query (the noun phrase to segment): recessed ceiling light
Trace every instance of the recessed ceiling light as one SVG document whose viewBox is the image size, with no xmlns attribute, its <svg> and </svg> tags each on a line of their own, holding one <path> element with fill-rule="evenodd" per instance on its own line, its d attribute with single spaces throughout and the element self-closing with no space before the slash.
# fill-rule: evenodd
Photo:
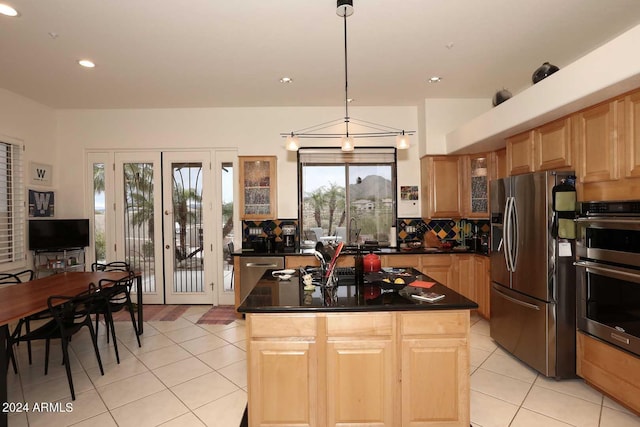
<svg viewBox="0 0 640 427">
<path fill-rule="evenodd" d="M 442 77 L 437 76 L 433 76 L 428 79 L 428 83 L 438 83 L 442 81 Z"/>
<path fill-rule="evenodd" d="M 78 64 L 86 68 L 93 68 L 95 67 L 95 63 L 87 59 L 83 59 L 78 61 Z"/>
<path fill-rule="evenodd" d="M 281 83 L 292 83 L 293 81 L 293 79 L 289 77 L 282 77 L 280 80 Z"/>
<path fill-rule="evenodd" d="M 17 10 L 10 6 L 9 5 L 0 3 L 0 14 L 11 17 L 17 17 L 19 14 Z"/>
</svg>

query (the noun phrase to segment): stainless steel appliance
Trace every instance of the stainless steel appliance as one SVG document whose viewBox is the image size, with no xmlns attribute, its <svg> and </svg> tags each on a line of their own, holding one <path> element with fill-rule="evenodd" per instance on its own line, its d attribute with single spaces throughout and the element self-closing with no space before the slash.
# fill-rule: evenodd
<svg viewBox="0 0 640 427">
<path fill-rule="evenodd" d="M 291 252 L 295 251 L 295 243 L 296 225 L 282 225 L 282 231 L 283 247 L 285 252 Z"/>
<path fill-rule="evenodd" d="M 553 172 L 549 171 L 510 177 L 491 181 L 491 251 L 490 255 L 491 277 L 491 310 L 490 329 L 491 337 L 507 351 L 546 376 L 561 378 L 575 378 L 575 320 L 576 306 L 574 254 L 575 243 L 571 240 L 554 238 L 552 198 L 554 186 L 572 179 L 572 172 Z"/>
<path fill-rule="evenodd" d="M 580 330 L 640 356 L 640 202 L 598 202 L 582 203 L 580 207 L 580 216 L 577 220 L 576 262 L 578 286 L 578 310 L 577 325 Z"/>
<path fill-rule="evenodd" d="M 239 276 L 240 296 L 240 301 L 243 301 L 250 292 L 255 286 L 266 271 L 270 269 L 284 269 L 284 257 L 272 256 L 263 257 L 255 256 L 244 256 L 240 258 L 240 268 L 238 278 Z"/>
</svg>

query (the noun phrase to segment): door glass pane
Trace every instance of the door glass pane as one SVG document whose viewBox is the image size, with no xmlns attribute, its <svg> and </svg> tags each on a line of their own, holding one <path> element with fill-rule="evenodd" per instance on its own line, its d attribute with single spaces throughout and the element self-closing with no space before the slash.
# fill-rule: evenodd
<svg viewBox="0 0 640 427">
<path fill-rule="evenodd" d="M 106 242 L 105 219 L 105 176 L 104 163 L 93 163 L 93 175 L 94 207 L 93 211 L 94 219 L 93 223 L 94 225 L 95 249 L 95 261 L 104 263 L 106 260 Z"/>
<path fill-rule="evenodd" d="M 155 235 L 154 231 L 153 163 L 125 163 L 123 167 L 124 179 L 124 251 L 126 260 L 134 270 L 141 272 L 144 279 L 144 292 L 157 292 L 157 287 L 155 282 L 154 265 L 154 247 Z"/>
<path fill-rule="evenodd" d="M 221 199 L 222 201 L 222 237 L 223 247 L 221 253 L 223 254 L 224 280 L 224 291 L 229 291 L 233 290 L 233 259 L 231 255 L 233 249 L 233 240 L 234 236 L 233 219 L 234 206 L 233 191 L 233 184 L 235 181 L 233 163 L 222 163 L 221 175 L 222 189 Z"/>
<path fill-rule="evenodd" d="M 173 231 L 173 239 L 175 251 L 173 291 L 181 293 L 203 292 L 204 275 L 203 264 L 202 191 L 203 184 L 202 169 L 202 162 L 182 162 L 180 163 L 172 163 L 172 199 L 174 224 Z"/>
</svg>

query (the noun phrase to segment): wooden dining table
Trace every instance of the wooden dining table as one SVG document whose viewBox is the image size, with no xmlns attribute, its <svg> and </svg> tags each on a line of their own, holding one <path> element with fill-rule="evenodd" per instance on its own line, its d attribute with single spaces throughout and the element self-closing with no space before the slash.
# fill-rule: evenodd
<svg viewBox="0 0 640 427">
<path fill-rule="evenodd" d="M 101 279 L 119 280 L 127 277 L 130 273 L 119 271 L 117 272 L 66 272 L 32 280 L 24 283 L 0 287 L 0 406 L 0 427 L 4 427 L 8 425 L 7 398 L 7 353 L 6 344 L 9 331 L 9 325 L 25 317 L 48 309 L 47 301 L 50 296 L 57 295 L 74 296 L 88 289 L 90 283 L 98 284 Z M 141 335 L 143 331 L 142 293 L 142 278 L 140 273 L 133 273 L 136 281 L 138 331 Z"/>
</svg>

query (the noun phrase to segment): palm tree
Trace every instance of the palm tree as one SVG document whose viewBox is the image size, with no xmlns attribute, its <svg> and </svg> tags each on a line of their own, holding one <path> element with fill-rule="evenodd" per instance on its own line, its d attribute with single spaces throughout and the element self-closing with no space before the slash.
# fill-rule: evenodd
<svg viewBox="0 0 640 427">
<path fill-rule="evenodd" d="M 341 200 L 344 206 L 345 193 L 345 189 L 332 182 L 328 190 L 324 194 L 325 199 L 327 203 L 329 210 L 329 219 L 328 234 L 332 236 L 332 228 L 334 216 L 335 212 Z"/>
</svg>

